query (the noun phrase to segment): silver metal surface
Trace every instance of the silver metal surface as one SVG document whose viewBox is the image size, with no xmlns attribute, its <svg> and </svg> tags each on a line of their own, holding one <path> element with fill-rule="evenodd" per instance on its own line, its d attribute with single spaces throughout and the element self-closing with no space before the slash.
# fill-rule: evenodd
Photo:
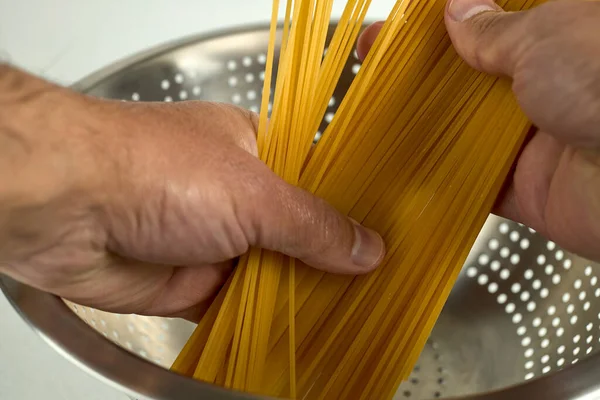
<svg viewBox="0 0 600 400">
<path fill-rule="evenodd" d="M 570 254 L 526 227 L 491 215 L 471 252 L 438 322 L 409 380 L 400 386 L 395 399 L 462 398 L 484 400 L 507 399 L 572 399 L 587 400 L 600 398 L 600 323 L 600 266 Z M 75 305 L 2 277 L 0 283 L 6 295 L 25 320 L 59 351 L 85 369 L 138 398 L 174 400 L 194 398 L 213 399 L 238 399 L 251 397 L 231 392 L 176 375 L 167 370 L 193 329 L 193 325 L 182 320 L 113 314 Z M 77 84 L 75 88 L 91 95 L 133 101 L 207 100 L 229 102 L 258 111 L 269 27 L 261 26 L 173 43 L 117 63 Z M 350 58 L 321 127 L 326 126 L 360 65 L 356 58 Z"/>
</svg>

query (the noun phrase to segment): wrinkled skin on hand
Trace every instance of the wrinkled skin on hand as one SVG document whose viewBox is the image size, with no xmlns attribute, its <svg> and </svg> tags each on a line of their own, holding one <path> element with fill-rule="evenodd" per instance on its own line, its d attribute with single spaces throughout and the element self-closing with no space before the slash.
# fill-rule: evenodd
<svg viewBox="0 0 600 400">
<path fill-rule="evenodd" d="M 234 259 L 254 246 L 278 251 L 300 259 L 309 265 L 336 273 L 363 274 L 376 267 L 383 257 L 384 245 L 379 235 L 352 222 L 323 201 L 283 181 L 258 159 L 256 143 L 257 116 L 237 107 L 209 102 L 157 103 L 128 103 L 91 98 L 60 88 L 0 64 L 0 256 L 0 271 L 22 282 L 82 304 L 113 312 L 184 317 L 197 320 L 231 272 Z"/>
</svg>

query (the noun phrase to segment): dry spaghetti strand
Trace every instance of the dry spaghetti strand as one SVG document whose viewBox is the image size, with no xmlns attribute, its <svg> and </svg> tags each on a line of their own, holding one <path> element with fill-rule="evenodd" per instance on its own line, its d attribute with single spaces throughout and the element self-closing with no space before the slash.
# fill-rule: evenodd
<svg viewBox="0 0 600 400">
<path fill-rule="evenodd" d="M 371 0 L 348 0 L 334 31 L 329 30 L 334 0 L 286 0 L 282 29 L 278 29 L 279 2 L 274 0 L 257 141 L 260 157 L 279 177 L 328 201 L 341 212 L 383 234 L 388 252 L 380 268 L 364 276 L 331 275 L 308 267 L 284 255 L 253 248 L 245 255 L 171 368 L 194 378 L 245 391 L 280 397 L 326 399 L 337 398 L 392 399 L 397 387 L 411 372 L 524 139 L 529 124 L 512 95 L 509 82 L 479 73 L 462 62 L 452 47 L 444 26 L 445 0 L 397 0 L 372 47 L 316 147 L 312 143 L 363 24 Z M 512 11 L 536 7 L 542 0 L 502 0 L 500 5 Z M 274 60 L 278 42 L 280 46 L 279 60 Z M 276 79 L 272 77 L 275 63 L 278 68 Z M 269 100 L 273 111 L 268 114 Z"/>
</svg>

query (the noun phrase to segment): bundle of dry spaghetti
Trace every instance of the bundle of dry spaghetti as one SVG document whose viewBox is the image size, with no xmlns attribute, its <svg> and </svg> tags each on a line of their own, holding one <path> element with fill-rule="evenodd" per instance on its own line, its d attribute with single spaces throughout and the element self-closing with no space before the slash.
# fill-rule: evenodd
<svg viewBox="0 0 600 400">
<path fill-rule="evenodd" d="M 271 396 L 316 399 L 389 399 L 413 368 L 470 249 L 490 211 L 530 125 L 512 96 L 509 82 L 478 73 L 462 62 L 452 48 L 442 18 L 446 0 L 398 0 L 334 117 L 313 150 L 313 139 L 360 30 L 371 0 L 348 0 L 323 58 L 334 0 L 286 0 L 283 28 L 278 30 L 279 2 L 274 0 L 258 138 L 261 159 L 286 181 L 302 187 L 332 203 L 338 210 L 382 234 L 388 247 L 385 261 L 375 272 L 359 277 L 321 273 L 285 256 L 254 248 L 240 260 L 233 274 L 196 329 L 172 367 L 174 371 L 226 387 Z M 277 43 L 280 48 L 272 112 L 267 131 L 267 109 Z M 537 0 L 511 0 L 501 6 L 514 11 L 534 6 Z"/>
</svg>

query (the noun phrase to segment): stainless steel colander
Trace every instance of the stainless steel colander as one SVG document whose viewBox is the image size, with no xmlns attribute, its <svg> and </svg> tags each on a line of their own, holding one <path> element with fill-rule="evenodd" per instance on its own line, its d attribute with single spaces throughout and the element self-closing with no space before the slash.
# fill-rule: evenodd
<svg viewBox="0 0 600 400">
<path fill-rule="evenodd" d="M 399 386 L 396 399 L 462 398 L 467 399 L 571 399 L 588 400 L 600 398 L 600 310 L 600 266 L 570 254 L 525 226 L 490 215 L 479 236 L 429 340 L 409 380 Z M 167 371 L 193 329 L 193 325 L 183 320 L 112 314 L 69 303 L 16 282 L 6 277 L 0 277 L 0 285 L 15 308 L 52 346 L 86 370 L 117 386 L 132 397 L 157 400 L 202 399 L 239 399 L 252 397 L 188 379 Z M 118 63 L 81 81 L 74 88 L 92 95 L 131 101 L 172 101 L 201 99 L 234 103 L 258 112 L 268 38 L 268 26 L 260 26 L 189 39 L 161 47 Z M 331 101 L 320 132 L 331 119 L 360 64 L 356 57 L 351 57 Z"/>
</svg>

